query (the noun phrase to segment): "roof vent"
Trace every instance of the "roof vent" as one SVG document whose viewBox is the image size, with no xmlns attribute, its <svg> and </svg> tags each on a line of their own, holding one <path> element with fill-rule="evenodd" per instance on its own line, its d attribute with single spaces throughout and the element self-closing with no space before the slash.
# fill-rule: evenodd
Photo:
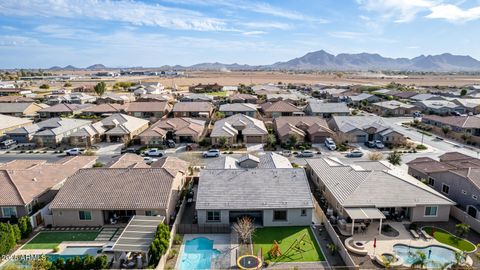
<svg viewBox="0 0 480 270">
<path fill-rule="evenodd" d="M 37 182 L 37 178 L 34 177 L 32 180 L 33 182 Z"/>
</svg>

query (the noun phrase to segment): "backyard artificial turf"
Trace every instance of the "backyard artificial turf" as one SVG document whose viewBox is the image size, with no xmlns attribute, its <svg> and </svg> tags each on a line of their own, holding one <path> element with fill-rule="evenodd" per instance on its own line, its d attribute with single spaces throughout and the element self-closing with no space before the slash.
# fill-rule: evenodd
<svg viewBox="0 0 480 270">
<path fill-rule="evenodd" d="M 267 227 L 256 229 L 253 236 L 254 250 L 254 255 L 257 255 L 261 247 L 265 261 L 269 260 L 273 262 L 307 262 L 324 261 L 325 259 L 311 230 L 310 227 Z M 275 239 L 278 243 L 283 256 L 272 258 L 268 252 L 269 252 L 273 245 Z M 302 243 L 298 247 L 298 249 L 292 248 L 287 252 L 287 251 L 292 245 L 296 239 L 300 239 L 305 234 L 306 234 Z"/>
<path fill-rule="evenodd" d="M 435 227 L 434 237 L 436 240 L 444 244 L 449 245 L 463 251 L 470 252 L 474 251 L 477 248 L 472 243 L 464 239 L 458 237 L 442 229 L 436 228 Z M 424 231 L 429 234 L 432 235 L 432 227 L 423 227 Z"/>
<path fill-rule="evenodd" d="M 225 91 L 220 91 L 218 92 L 211 92 L 205 93 L 205 94 L 215 97 L 225 97 L 227 96 L 227 92 Z"/>
<path fill-rule="evenodd" d="M 52 249 L 62 242 L 65 241 L 94 241 L 100 231 L 79 232 L 81 231 L 70 231 L 68 232 L 64 231 L 62 232 L 41 232 L 28 242 L 22 249 Z"/>
</svg>

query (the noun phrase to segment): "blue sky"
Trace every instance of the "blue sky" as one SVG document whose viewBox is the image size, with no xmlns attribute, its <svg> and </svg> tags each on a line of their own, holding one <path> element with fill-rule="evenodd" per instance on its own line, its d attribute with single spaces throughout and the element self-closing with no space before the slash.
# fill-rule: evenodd
<svg viewBox="0 0 480 270">
<path fill-rule="evenodd" d="M 45 68 L 55 65 L 63 66 L 71 64 L 80 67 L 101 63 L 111 67 L 134 66 L 188 65 L 204 62 L 215 62 L 249 64 L 269 64 L 301 56 L 308 52 L 322 49 L 335 54 L 344 52 L 348 53 L 369 52 L 391 57 L 413 57 L 422 54 L 437 54 L 447 52 L 472 56 L 480 60 L 480 0 L 288 0 L 284 1 L 238 0 L 117 0 L 0 0 L 0 68 Z"/>
</svg>

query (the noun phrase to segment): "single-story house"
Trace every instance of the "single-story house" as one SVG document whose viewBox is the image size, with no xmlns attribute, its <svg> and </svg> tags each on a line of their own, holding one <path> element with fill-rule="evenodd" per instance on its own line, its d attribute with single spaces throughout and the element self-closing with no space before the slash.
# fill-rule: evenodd
<svg viewBox="0 0 480 270">
<path fill-rule="evenodd" d="M 176 99 L 172 95 L 168 93 L 163 93 L 165 94 L 144 94 L 137 98 L 136 101 L 139 102 L 172 102 Z"/>
<path fill-rule="evenodd" d="M 147 119 L 152 122 L 154 122 L 168 115 L 172 108 L 172 106 L 167 102 L 132 102 L 127 105 L 125 110 L 128 115 L 140 118 Z"/>
<path fill-rule="evenodd" d="M 228 100 L 232 103 L 247 103 L 256 104 L 258 100 L 258 97 L 254 95 L 246 94 L 240 94 L 242 93 L 238 94 L 228 97 Z"/>
<path fill-rule="evenodd" d="M 251 154 L 247 154 L 237 158 L 227 155 L 221 156 L 221 157 L 208 162 L 206 165 L 206 169 L 255 169 L 253 168 L 262 169 L 271 169 L 294 168 L 288 158 L 274 152 L 267 152 L 256 156 Z"/>
<path fill-rule="evenodd" d="M 138 136 L 142 145 L 162 145 L 165 140 L 171 139 L 178 143 L 197 142 L 201 139 L 204 134 L 206 129 L 205 126 L 206 122 L 202 120 L 187 118 L 166 118 L 158 121 L 152 125 Z"/>
<path fill-rule="evenodd" d="M 95 123 L 81 127 L 76 131 L 70 134 L 70 139 L 69 141 L 70 145 L 76 146 L 89 147 L 96 143 L 100 142 L 104 139 L 104 135 L 106 130 L 103 126 L 102 122 L 95 122 Z"/>
<path fill-rule="evenodd" d="M 76 172 L 82 168 L 90 168 L 94 163 L 97 157 L 91 156 L 77 156 L 75 157 L 67 157 L 53 163 L 49 163 L 44 160 L 14 160 L 0 165 L 0 219 L 9 219 L 13 217 L 32 216 L 32 224 L 39 225 L 43 222 L 43 218 L 40 212 L 36 212 L 52 201 L 65 180 Z"/>
<path fill-rule="evenodd" d="M 319 116 L 323 118 L 330 118 L 334 115 L 344 116 L 348 116 L 350 114 L 350 110 L 349 109 L 345 103 L 326 103 L 318 101 L 314 101 L 308 103 L 305 109 L 305 113 L 308 115 L 313 116 Z"/>
<path fill-rule="evenodd" d="M 450 131 L 446 135 L 460 140 L 464 140 L 468 139 L 477 143 L 480 143 L 480 116 L 449 116 L 427 115 L 422 116 L 422 123 L 430 125 L 435 133 L 445 135 L 442 129 L 444 125 L 450 127 Z"/>
<path fill-rule="evenodd" d="M 189 86 L 189 92 L 195 93 L 199 93 L 218 92 L 223 91 L 223 86 L 216 83 L 212 84 L 201 84 L 200 82 L 200 84 Z"/>
<path fill-rule="evenodd" d="M 173 216 L 177 202 L 181 194 L 185 179 L 181 174 L 173 175 L 165 169 L 161 168 L 93 168 L 80 170 L 75 174 L 67 179 L 55 198 L 49 206 L 52 213 L 54 226 L 102 226 L 106 224 L 121 223 L 127 223 L 134 215 L 155 216 L 165 216 L 167 225 Z"/>
<path fill-rule="evenodd" d="M 331 137 L 335 134 L 329 127 L 327 122 L 323 118 L 319 116 L 292 116 L 290 117 L 279 117 L 274 119 L 274 128 L 276 132 L 277 136 L 282 143 L 286 143 L 289 139 L 292 136 L 296 137 L 298 142 L 302 142 L 307 141 L 314 143 L 323 143 L 327 137 Z"/>
<path fill-rule="evenodd" d="M 180 102 L 213 102 L 214 99 L 213 96 L 200 93 L 186 93 L 179 97 L 178 100 Z"/>
<path fill-rule="evenodd" d="M 461 98 L 456 98 L 450 101 L 461 106 L 465 108 L 466 112 L 474 114 L 480 114 L 480 100 L 479 98 L 475 99 Z"/>
<path fill-rule="evenodd" d="M 440 100 L 444 100 L 444 98 L 440 96 L 434 94 L 426 93 L 421 93 L 423 94 L 418 94 L 410 97 L 411 100 L 416 101 L 427 101 Z"/>
<path fill-rule="evenodd" d="M 117 113 L 121 113 L 125 111 L 127 105 L 125 104 L 107 103 L 103 103 L 105 104 L 100 104 L 83 110 L 83 114 L 87 116 L 96 116 L 98 117 L 111 114 Z"/>
<path fill-rule="evenodd" d="M 461 105 L 456 104 L 456 103 L 445 100 L 426 100 L 422 101 L 418 101 L 413 104 L 420 108 L 427 113 L 430 114 L 447 115 L 456 112 L 463 114 L 466 112 L 465 108 Z"/>
<path fill-rule="evenodd" d="M 328 202 L 328 208 L 334 211 L 333 215 L 339 217 L 338 228 L 352 235 L 355 227 L 345 228 L 347 223 L 354 223 L 356 219 L 375 219 L 382 220 L 390 216 L 396 216 L 401 219 L 413 222 L 443 222 L 449 220 L 450 209 L 455 203 L 443 195 L 407 174 L 401 172 L 396 168 L 383 161 L 360 161 L 349 163 L 334 158 L 307 159 L 306 171 L 309 178 L 322 193 L 322 197 Z M 358 218 L 358 211 L 363 212 L 363 218 Z"/>
<path fill-rule="evenodd" d="M 102 97 L 97 98 L 96 103 L 99 104 L 110 103 L 123 104 L 131 102 L 133 102 L 135 99 L 134 95 L 130 94 L 120 94 L 108 92 L 109 93 L 105 93 Z"/>
<path fill-rule="evenodd" d="M 100 121 L 104 130 L 106 130 L 105 135 L 106 142 L 120 142 L 127 143 L 135 137 L 140 134 L 144 131 L 149 127 L 149 121 L 144 119 L 134 117 L 124 114 L 116 113 Z"/>
<path fill-rule="evenodd" d="M 304 169 L 289 169 L 254 169 L 250 170 L 240 169 L 201 170 L 200 175 L 195 207 L 200 225 L 215 225 L 220 224 L 227 225 L 234 222 L 239 218 L 245 216 L 253 217 L 255 223 L 262 226 L 309 226 L 312 221 L 312 214 L 314 208 L 313 199 Z"/>
<path fill-rule="evenodd" d="M 379 102 L 371 104 L 372 111 L 381 116 L 411 116 L 414 112 L 418 112 L 422 110 L 421 109 L 415 105 L 409 104 L 394 100 L 390 100 L 392 101 L 387 101 Z"/>
<path fill-rule="evenodd" d="M 1 137 L 7 132 L 20 128 L 31 125 L 33 121 L 31 119 L 15 117 L 6 115 L 0 114 L 0 137 Z"/>
<path fill-rule="evenodd" d="M 361 105 L 359 104 L 367 103 L 367 104 L 376 102 L 380 101 L 380 98 L 378 96 L 366 93 L 360 93 L 362 94 L 347 96 L 346 98 L 346 102 L 351 105 L 356 106 Z"/>
<path fill-rule="evenodd" d="M 0 96 L 17 95 L 25 95 L 33 93 L 31 91 L 31 90 L 20 88 L 0 88 Z"/>
<path fill-rule="evenodd" d="M 48 96 L 47 101 L 46 99 L 45 103 L 52 106 L 53 105 L 64 103 L 74 104 L 78 104 L 93 103 L 96 101 L 96 97 L 89 95 L 85 93 L 70 93 L 72 94 L 58 95 L 54 95 Z"/>
<path fill-rule="evenodd" d="M 302 115 L 305 113 L 303 111 L 292 104 L 282 100 L 273 103 L 271 102 L 267 102 L 261 105 L 261 109 L 266 119 L 267 118 L 274 118 L 282 116 L 297 116 Z"/>
<path fill-rule="evenodd" d="M 246 115 L 252 117 L 257 117 L 258 113 L 257 106 L 253 104 L 247 103 L 232 103 L 230 104 L 224 104 L 220 105 L 219 110 L 219 112 L 221 112 L 225 114 L 226 117 L 231 116 L 238 113 Z"/>
<path fill-rule="evenodd" d="M 411 99 L 410 98 L 416 95 L 418 95 L 418 93 L 413 91 L 393 91 L 388 94 L 395 98 L 403 100 Z"/>
<path fill-rule="evenodd" d="M 21 117 L 31 117 L 31 118 L 35 117 L 40 110 L 46 107 L 48 107 L 47 105 L 43 105 L 32 102 L 28 103 L 26 102 L 24 103 L 2 103 L 0 106 L 0 114 L 8 115 L 12 116 Z"/>
<path fill-rule="evenodd" d="M 406 138 L 400 133 L 396 131 L 385 122 L 381 117 L 375 116 L 333 116 L 329 123 L 330 128 L 336 133 L 336 142 L 363 143 L 369 141 L 379 140 L 388 145 L 400 145 L 405 143 Z"/>
<path fill-rule="evenodd" d="M 209 102 L 179 102 L 174 105 L 172 112 L 173 110 L 174 117 L 186 117 L 197 118 L 210 119 L 213 113 L 214 108 L 212 104 Z"/>
<path fill-rule="evenodd" d="M 418 179 L 424 180 L 426 184 L 457 203 L 457 206 L 474 218 L 480 219 L 480 209 L 478 201 L 480 196 L 480 160 L 457 152 L 450 152 L 439 156 L 440 161 L 427 157 L 416 158 L 408 163 L 408 173 Z"/>
<path fill-rule="evenodd" d="M 65 117 L 72 116 L 83 113 L 83 110 L 93 107 L 95 105 L 89 104 L 70 104 L 62 103 L 60 104 L 54 105 L 50 107 L 45 108 L 38 111 L 39 117 L 42 119 L 44 119 L 56 117 Z"/>
<path fill-rule="evenodd" d="M 20 96 L 0 96 L 0 103 L 32 103 L 36 101 L 32 98 Z"/>
<path fill-rule="evenodd" d="M 237 114 L 232 116 L 216 121 L 214 125 L 213 129 L 210 135 L 212 145 L 218 144 L 220 138 L 226 138 L 226 144 L 229 145 L 239 143 L 265 143 L 268 133 L 267 129 L 263 121 L 241 114 Z"/>
<path fill-rule="evenodd" d="M 24 135 L 25 136 L 23 140 L 27 140 L 30 134 L 29 134 L 32 129 L 36 130 L 33 135 L 33 140 L 38 147 L 51 146 L 57 146 L 63 143 L 68 144 L 70 143 L 70 136 L 83 128 L 90 125 L 91 121 L 86 120 L 63 118 L 51 118 L 33 125 L 34 126 L 36 125 L 36 127 L 30 127 L 30 126 L 22 128 L 21 127 L 20 131 L 26 131 L 22 134 L 21 132 L 18 135 L 17 130 L 14 130 L 10 133 L 15 134 L 15 138 L 19 135 Z M 14 137 L 9 134 L 10 137 Z"/>
</svg>

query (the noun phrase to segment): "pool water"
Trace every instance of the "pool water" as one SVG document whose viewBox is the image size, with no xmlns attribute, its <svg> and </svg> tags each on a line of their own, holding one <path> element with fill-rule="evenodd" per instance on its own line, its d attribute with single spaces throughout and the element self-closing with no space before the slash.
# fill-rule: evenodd
<svg viewBox="0 0 480 270">
<path fill-rule="evenodd" d="M 404 264 L 409 265 L 415 262 L 417 258 L 417 252 L 423 252 L 427 257 L 427 268 L 438 268 L 449 263 L 455 262 L 455 252 L 449 248 L 438 246 L 430 246 L 422 248 L 414 247 L 410 247 L 406 245 L 398 244 L 394 246 L 394 250 L 396 254 L 404 260 Z"/>
<path fill-rule="evenodd" d="M 101 250 L 101 247 L 96 246 L 98 247 L 92 246 L 94 247 L 86 246 L 68 246 L 59 254 L 64 255 L 90 255 L 94 256 L 97 255 L 98 251 Z"/>
<path fill-rule="evenodd" d="M 199 237 L 191 240 L 187 240 L 184 245 L 184 250 L 180 260 L 179 270 L 204 269 L 211 269 L 211 260 L 220 254 L 219 250 L 213 249 L 213 245 L 214 241 L 203 237 Z"/>
</svg>

